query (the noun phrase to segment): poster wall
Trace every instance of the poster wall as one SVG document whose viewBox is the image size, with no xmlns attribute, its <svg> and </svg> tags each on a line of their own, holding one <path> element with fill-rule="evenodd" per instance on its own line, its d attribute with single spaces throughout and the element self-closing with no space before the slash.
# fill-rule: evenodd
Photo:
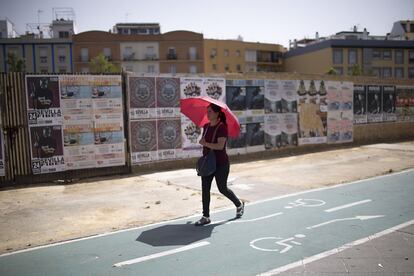
<svg viewBox="0 0 414 276">
<path fill-rule="evenodd" d="M 32 170 L 34 174 L 38 174 L 68 170 L 125 165 L 125 156 L 121 76 L 64 75 L 58 76 L 27 75 L 26 80 L 26 89 L 31 150 Z"/>
<path fill-rule="evenodd" d="M 298 85 L 297 94 L 299 98 L 298 108 L 299 118 L 299 145 L 312 144 L 319 144 L 327 142 L 327 91 L 324 81 L 308 80 L 300 80 Z"/>
<path fill-rule="evenodd" d="M 382 107 L 383 115 L 383 121 L 386 122 L 393 122 L 397 120 L 396 107 L 396 90 L 395 86 L 383 86 L 382 90 L 383 90 L 382 98 L 383 108 Z"/>
<path fill-rule="evenodd" d="M 327 85 L 328 119 L 328 129 L 327 131 L 328 143 L 338 143 L 353 142 L 353 84 L 348 82 L 327 82 L 326 87 Z"/>
<path fill-rule="evenodd" d="M 4 176 L 5 174 L 5 160 L 4 143 L 5 143 L 3 134 L 2 121 L 2 117 L 1 102 L 0 105 L 0 176 Z"/>
</svg>

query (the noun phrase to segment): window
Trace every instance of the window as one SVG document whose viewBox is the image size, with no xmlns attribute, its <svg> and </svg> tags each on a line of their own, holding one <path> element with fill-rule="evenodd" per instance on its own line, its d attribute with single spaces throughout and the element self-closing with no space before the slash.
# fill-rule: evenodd
<svg viewBox="0 0 414 276">
<path fill-rule="evenodd" d="M 241 65 L 239 64 L 238 63 L 236 67 L 238 72 L 241 72 Z"/>
<path fill-rule="evenodd" d="M 375 59 L 380 59 L 381 57 L 381 50 L 377 49 L 374 49 L 372 53 L 372 57 Z"/>
<path fill-rule="evenodd" d="M 392 58 L 391 51 L 392 50 L 387 49 L 383 51 L 383 59 L 388 60 L 390 60 Z"/>
<path fill-rule="evenodd" d="M 59 63 L 65 63 L 66 61 L 66 49 L 64 48 L 58 48 L 58 59 Z"/>
<path fill-rule="evenodd" d="M 226 49 L 224 51 L 224 56 L 227 57 L 229 56 L 229 51 L 230 50 Z"/>
<path fill-rule="evenodd" d="M 84 62 L 88 62 L 89 60 L 89 55 L 88 48 L 81 48 L 81 61 Z"/>
<path fill-rule="evenodd" d="M 392 76 L 392 69 L 388 67 L 384 68 L 382 68 L 382 77 L 385 78 L 391 78 Z"/>
<path fill-rule="evenodd" d="M 167 60 L 168 59 L 177 59 L 176 49 L 173 47 L 172 47 L 168 48 Z"/>
<path fill-rule="evenodd" d="M 371 64 L 372 62 L 372 57 L 373 53 L 371 52 L 373 52 L 371 48 L 363 48 L 363 63 L 366 64 Z"/>
<path fill-rule="evenodd" d="M 111 48 L 104 48 L 103 51 L 103 53 L 105 57 L 107 60 L 111 60 Z"/>
<path fill-rule="evenodd" d="M 147 69 L 147 73 L 155 73 L 155 66 L 153 65 L 148 65 Z"/>
<path fill-rule="evenodd" d="M 414 24 L 410 24 L 410 32 L 413 33 L 414 31 Z"/>
<path fill-rule="evenodd" d="M 46 63 L 48 62 L 47 51 L 48 49 L 43 47 L 38 49 L 40 50 L 39 51 L 40 63 Z"/>
<path fill-rule="evenodd" d="M 343 75 L 344 71 L 343 73 L 343 68 L 341 67 L 335 67 L 334 70 L 335 70 L 337 75 Z"/>
<path fill-rule="evenodd" d="M 176 65 L 170 65 L 169 72 L 169 73 L 174 74 L 176 74 L 177 68 L 176 70 Z"/>
<path fill-rule="evenodd" d="M 410 68 L 408 68 L 408 78 L 410 79 L 414 79 L 414 68 L 412 67 Z"/>
<path fill-rule="evenodd" d="M 343 62 L 343 53 L 342 49 L 333 49 L 333 64 L 342 64 Z"/>
<path fill-rule="evenodd" d="M 349 65 L 353 65 L 358 63 L 357 56 L 357 50 L 355 49 L 349 49 L 348 52 L 348 61 Z"/>
<path fill-rule="evenodd" d="M 135 55 L 134 51 L 133 53 L 133 48 L 130 46 L 128 46 L 124 48 L 124 52 L 123 59 L 126 60 L 133 60 Z"/>
<path fill-rule="evenodd" d="M 59 38 L 69 38 L 69 32 L 67 31 L 59 31 Z"/>
<path fill-rule="evenodd" d="M 240 50 L 236 50 L 236 56 L 239 57 L 241 56 L 241 54 Z"/>
<path fill-rule="evenodd" d="M 67 72 L 66 68 L 62 67 L 63 68 L 59 68 L 59 73 L 66 73 Z"/>
<path fill-rule="evenodd" d="M 212 48 L 210 53 L 210 57 L 213 58 L 216 56 L 217 56 L 217 49 L 216 48 Z"/>
<path fill-rule="evenodd" d="M 414 63 L 414 50 L 409 50 L 409 63 L 412 64 Z"/>
<path fill-rule="evenodd" d="M 225 64 L 225 67 L 224 68 L 226 72 L 230 70 L 230 68 L 229 64 Z"/>
<path fill-rule="evenodd" d="M 150 46 L 146 47 L 146 59 L 150 59 L 151 60 L 156 59 L 155 50 L 153 46 Z"/>
<path fill-rule="evenodd" d="M 397 66 L 394 70 L 394 77 L 398 79 L 400 79 L 404 78 L 404 68 L 397 68 Z"/>
<path fill-rule="evenodd" d="M 212 64 L 212 68 L 215 72 L 217 69 L 217 64 Z"/>
<path fill-rule="evenodd" d="M 395 50 L 395 64 L 404 64 L 404 50 Z"/>
<path fill-rule="evenodd" d="M 257 60 L 257 52 L 253 50 L 246 50 L 245 53 L 245 61 L 248 62 L 256 62 Z"/>
<path fill-rule="evenodd" d="M 379 68 L 376 67 L 372 68 L 372 74 L 376 77 L 380 77 L 381 75 L 381 69 Z"/>
<path fill-rule="evenodd" d="M 197 72 L 197 66 L 195 65 L 190 65 L 189 68 L 189 72 L 192 74 L 196 74 Z"/>
<path fill-rule="evenodd" d="M 197 58 L 197 48 L 195 47 L 190 47 L 189 50 L 189 59 L 192 60 L 196 60 Z"/>
</svg>

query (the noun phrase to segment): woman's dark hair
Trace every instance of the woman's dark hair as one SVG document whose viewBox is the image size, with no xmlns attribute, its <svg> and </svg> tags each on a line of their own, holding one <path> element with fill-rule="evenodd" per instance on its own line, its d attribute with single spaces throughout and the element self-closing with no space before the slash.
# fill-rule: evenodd
<svg viewBox="0 0 414 276">
<path fill-rule="evenodd" d="M 219 116 L 218 117 L 220 121 L 221 122 L 225 124 L 227 124 L 226 120 L 226 116 L 224 112 L 222 111 L 221 107 L 212 103 L 212 104 L 209 105 L 214 112 L 219 113 Z"/>
</svg>

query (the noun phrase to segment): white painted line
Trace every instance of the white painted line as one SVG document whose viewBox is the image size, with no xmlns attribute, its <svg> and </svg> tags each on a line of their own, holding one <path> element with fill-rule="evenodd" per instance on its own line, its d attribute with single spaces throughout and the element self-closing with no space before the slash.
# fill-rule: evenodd
<svg viewBox="0 0 414 276">
<path fill-rule="evenodd" d="M 371 240 L 378 238 L 396 231 L 400 229 L 414 224 L 414 219 L 393 227 L 377 233 L 361 239 L 346 244 L 337 248 L 332 249 L 310 257 L 306 258 L 302 260 L 291 263 L 284 266 L 279 267 L 269 271 L 257 275 L 266 276 L 276 275 L 291 269 L 316 261 L 329 256 L 335 254 L 339 253 L 354 246 L 359 245 Z"/>
<path fill-rule="evenodd" d="M 312 229 L 316 228 L 333 223 L 343 221 L 356 220 L 360 220 L 362 221 L 371 219 L 384 217 L 384 215 L 377 215 L 373 216 L 357 216 L 349 218 L 336 219 L 332 220 L 322 223 L 305 228 L 311 230 Z"/>
<path fill-rule="evenodd" d="M 162 252 L 142 257 L 137 258 L 122 262 L 114 264 L 113 267 L 119 267 L 138 263 L 143 262 L 154 259 L 170 255 L 193 249 L 204 246 L 209 245 L 210 243 L 206 241 L 205 241 L 197 243 L 193 244 L 192 244 L 182 247 L 175 249 Z"/>
<path fill-rule="evenodd" d="M 364 200 L 347 204 L 339 206 L 325 210 L 325 212 L 332 212 L 347 208 L 362 204 L 367 203 L 372 201 L 371 199 L 368 199 Z"/>
<path fill-rule="evenodd" d="M 220 224 L 226 224 L 241 223 L 254 222 L 270 218 L 284 214 L 282 213 L 284 212 L 279 212 L 277 213 L 276 213 L 260 217 L 254 219 L 246 220 L 233 220 L 227 221 L 229 220 L 213 221 L 212 223 L 213 225 Z"/>
<path fill-rule="evenodd" d="M 158 222 L 141 226 L 109 232 L 78 238 L 35 247 L 24 249 L 2 254 L 1 253 L 0 258 L 8 256 L 27 252 L 66 244 L 86 240 L 102 237 L 108 236 L 125 232 L 133 231 L 144 228 L 156 226 L 168 223 L 171 223 L 182 220 L 195 218 L 200 216 L 199 214 L 195 214 L 189 216 L 176 218 L 176 219 Z M 246 206 L 250 206 L 273 201 L 284 198 L 293 197 L 299 195 L 320 191 L 334 189 L 356 184 L 363 182 L 370 181 L 378 179 L 390 177 L 402 174 L 410 173 L 414 172 L 414 168 L 390 174 L 377 176 L 369 178 L 341 184 L 333 185 L 333 186 L 317 188 L 279 196 L 269 198 L 253 202 L 246 204 Z M 230 210 L 234 210 L 233 206 L 228 207 L 217 209 L 209 213 L 214 214 L 219 213 Z"/>
</svg>

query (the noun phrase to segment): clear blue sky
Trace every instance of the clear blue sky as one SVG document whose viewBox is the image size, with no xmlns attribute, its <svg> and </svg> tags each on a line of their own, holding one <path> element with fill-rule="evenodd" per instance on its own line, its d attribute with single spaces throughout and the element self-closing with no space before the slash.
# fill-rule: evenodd
<svg viewBox="0 0 414 276">
<path fill-rule="evenodd" d="M 40 21 L 48 23 L 52 21 L 52 7 L 71 7 L 75 10 L 77 27 L 78 32 L 90 30 L 109 30 L 116 22 L 159 22 L 163 32 L 180 29 L 202 32 L 205 38 L 234 39 L 240 34 L 246 41 L 256 41 L 281 44 L 287 47 L 289 39 L 308 37 L 314 37 L 316 30 L 322 36 L 330 35 L 343 30 L 350 30 L 353 25 L 359 25 L 362 30 L 365 26 L 372 35 L 384 35 L 391 30 L 393 22 L 399 20 L 414 19 L 414 0 L 345 0 L 341 1 L 329 0 L 298 0 L 294 1 L 280 0 L 179 0 L 172 1 L 168 0 L 125 0 L 111 1 L 103 0 L 99 1 L 79 0 L 0 0 L 0 18 L 7 17 L 14 22 L 19 33 L 24 33 L 26 29 L 26 23 L 37 23 L 37 10 L 43 10 L 40 16 Z"/>
</svg>

